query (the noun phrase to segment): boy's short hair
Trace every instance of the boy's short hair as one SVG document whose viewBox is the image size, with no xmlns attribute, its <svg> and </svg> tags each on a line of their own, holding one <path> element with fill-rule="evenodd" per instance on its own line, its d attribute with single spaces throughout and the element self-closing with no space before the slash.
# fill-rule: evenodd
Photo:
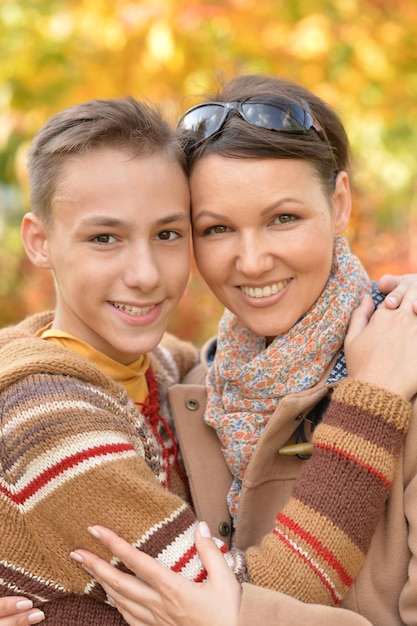
<svg viewBox="0 0 417 626">
<path fill-rule="evenodd" d="M 68 108 L 52 116 L 37 133 L 34 138 L 28 154 L 28 168 L 32 211 L 49 226 L 52 218 L 52 202 L 60 181 L 60 175 L 67 160 L 75 155 L 81 155 L 93 150 L 108 147 L 125 150 L 134 156 L 147 156 L 157 152 L 164 152 L 178 162 L 185 173 L 185 156 L 173 129 L 164 118 L 158 107 L 129 96 L 119 99 L 95 99 Z"/>
</svg>

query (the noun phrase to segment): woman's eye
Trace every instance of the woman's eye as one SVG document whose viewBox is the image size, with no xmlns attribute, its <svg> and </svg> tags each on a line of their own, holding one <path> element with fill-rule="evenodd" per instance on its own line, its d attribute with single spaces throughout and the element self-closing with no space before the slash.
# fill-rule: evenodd
<svg viewBox="0 0 417 626">
<path fill-rule="evenodd" d="M 220 234 L 227 232 L 227 227 L 222 225 L 216 225 L 205 229 L 204 228 L 203 235 Z"/>
<path fill-rule="evenodd" d="M 91 240 L 100 244 L 115 243 L 116 239 L 113 235 L 105 234 L 99 234 Z"/>
<path fill-rule="evenodd" d="M 297 217 L 291 214 L 280 214 L 282 215 L 278 215 L 274 218 L 273 223 L 278 224 L 285 224 L 294 221 Z"/>
<path fill-rule="evenodd" d="M 165 230 L 158 233 L 157 238 L 162 241 L 171 241 L 176 239 L 181 236 L 178 232 L 169 230 Z"/>
</svg>

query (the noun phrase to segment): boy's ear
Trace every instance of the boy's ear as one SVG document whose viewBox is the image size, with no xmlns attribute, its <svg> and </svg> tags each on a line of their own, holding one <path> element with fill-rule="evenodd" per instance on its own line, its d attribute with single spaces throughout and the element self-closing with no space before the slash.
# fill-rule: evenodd
<svg viewBox="0 0 417 626">
<path fill-rule="evenodd" d="M 344 171 L 340 171 L 337 176 L 336 180 L 335 189 L 333 196 L 333 206 L 335 230 L 335 235 L 340 235 L 345 231 L 349 223 L 351 216 L 352 203 L 348 173 Z"/>
<path fill-rule="evenodd" d="M 30 261 L 36 266 L 41 268 L 50 269 L 51 267 L 49 260 L 47 233 L 45 225 L 34 213 L 31 212 L 24 215 L 21 226 L 21 237 L 26 254 Z"/>
</svg>

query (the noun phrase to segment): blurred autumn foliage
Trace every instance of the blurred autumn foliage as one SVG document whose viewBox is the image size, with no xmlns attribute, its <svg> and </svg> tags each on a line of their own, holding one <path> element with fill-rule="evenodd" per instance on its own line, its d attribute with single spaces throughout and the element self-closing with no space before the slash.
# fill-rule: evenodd
<svg viewBox="0 0 417 626">
<path fill-rule="evenodd" d="M 417 192 L 417 2 L 411 0 L 193 0 L 4 0 L 0 1 L 0 305 L 0 326 L 53 304 L 53 291 L 50 276 L 33 269 L 23 256 L 17 229 L 23 212 L 29 209 L 25 164 L 27 146 L 37 129 L 56 111 L 77 102 L 97 97 L 119 97 L 128 93 L 160 102 L 168 118 L 174 123 L 182 110 L 198 101 L 198 97 L 216 85 L 219 76 L 227 77 L 236 73 L 258 72 L 287 76 L 304 84 L 337 108 L 350 134 L 354 159 L 354 215 L 348 237 L 373 278 L 385 272 L 417 271 Z M 172 323 L 172 330 L 199 343 L 214 332 L 221 308 L 211 297 L 194 271 L 180 308 Z"/>
</svg>

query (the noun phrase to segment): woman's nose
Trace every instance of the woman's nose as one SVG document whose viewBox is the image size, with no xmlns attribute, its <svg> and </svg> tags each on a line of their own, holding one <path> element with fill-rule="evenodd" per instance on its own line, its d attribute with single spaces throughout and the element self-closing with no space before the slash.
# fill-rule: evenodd
<svg viewBox="0 0 417 626">
<path fill-rule="evenodd" d="M 251 237 L 249 238 L 245 238 L 239 242 L 239 249 L 236 258 L 236 269 L 245 276 L 256 277 L 272 269 L 274 264 L 273 255 L 268 244 L 260 238 Z"/>
</svg>

